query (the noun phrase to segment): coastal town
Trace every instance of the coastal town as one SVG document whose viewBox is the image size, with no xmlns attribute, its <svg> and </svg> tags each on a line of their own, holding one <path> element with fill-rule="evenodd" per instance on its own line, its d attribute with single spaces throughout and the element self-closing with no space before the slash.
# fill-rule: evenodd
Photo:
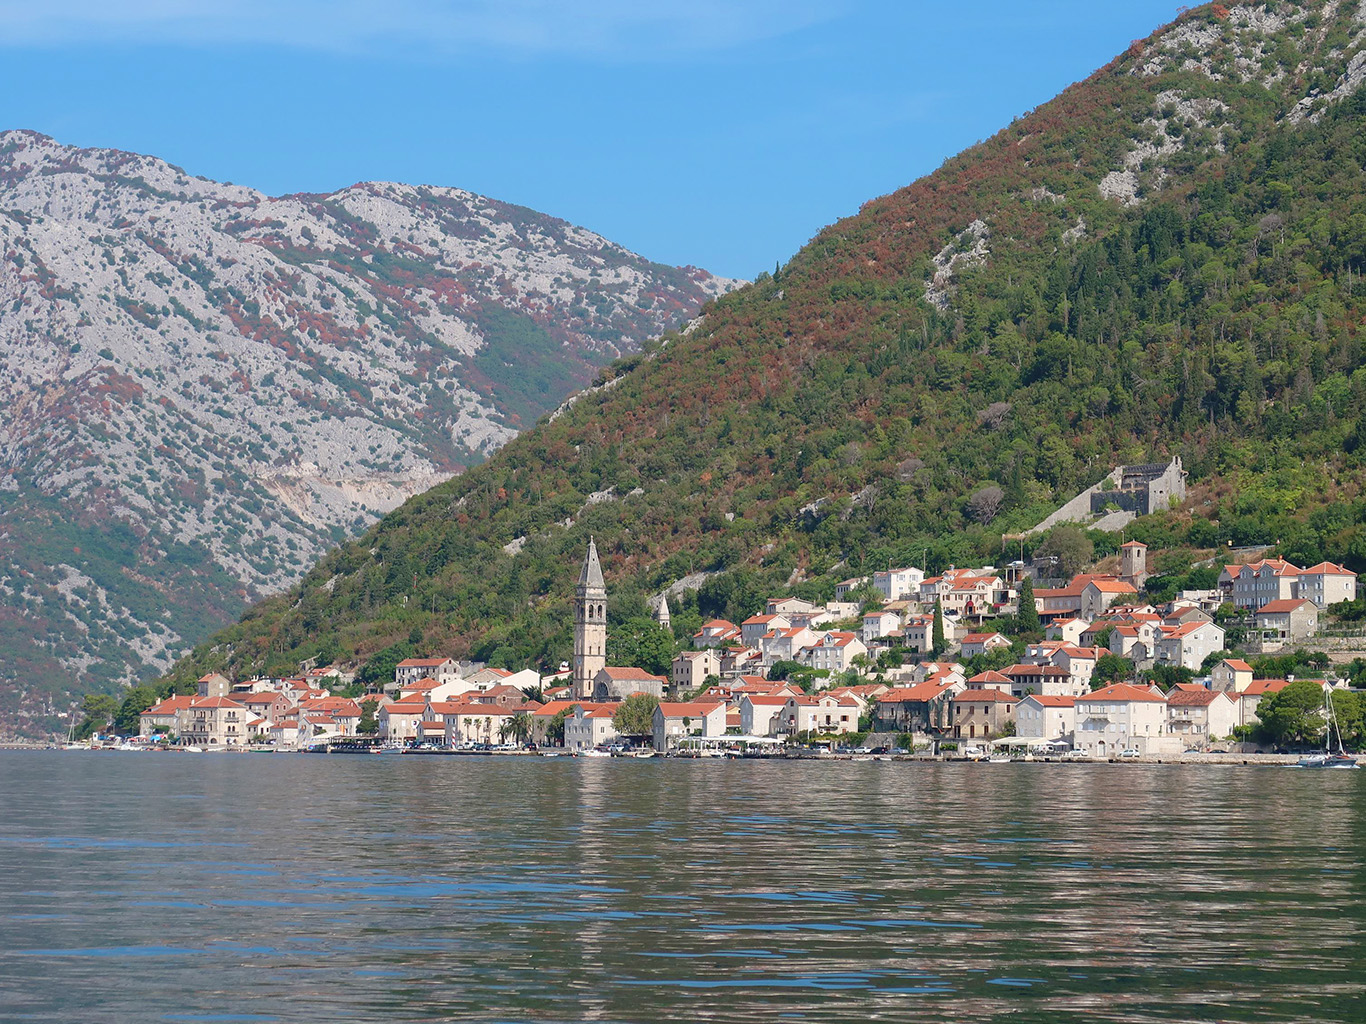
<svg viewBox="0 0 1366 1024">
<path fill-rule="evenodd" d="M 1275 557 L 1222 567 L 1215 589 L 1182 591 L 1159 606 L 1142 600 L 1149 574 L 1147 545 L 1134 540 L 1122 545 L 1115 573 L 1080 573 L 1059 586 L 1033 586 L 1037 570 L 1023 562 L 926 574 L 916 567 L 894 568 L 842 581 L 826 604 L 776 596 L 739 624 L 719 618 L 704 622 L 665 676 L 607 663 L 609 597 L 596 546 L 590 541 L 574 595 L 574 656 L 554 673 L 498 668 L 435 655 L 399 661 L 392 680 L 373 692 L 355 693 L 354 678 L 336 667 L 311 667 L 295 678 L 233 681 L 217 673 L 200 678 L 196 694 L 170 696 L 140 714 L 140 741 L 198 750 L 310 750 L 343 748 L 422 752 L 514 750 L 577 754 L 771 752 L 797 747 L 901 753 L 1008 752 L 1094 758 L 1167 756 L 1211 750 L 1254 750 L 1259 704 L 1294 683 L 1296 678 L 1259 678 L 1249 662 L 1226 651 L 1229 615 L 1254 624 L 1259 650 L 1275 650 L 1311 638 L 1328 607 L 1356 599 L 1356 575 L 1332 562 L 1301 568 Z M 1036 639 L 1020 639 L 983 624 L 1037 623 Z M 667 596 L 662 594 L 654 614 L 660 629 L 671 628 Z M 1311 681 L 1326 693 L 1346 687 L 1327 674 Z"/>
</svg>

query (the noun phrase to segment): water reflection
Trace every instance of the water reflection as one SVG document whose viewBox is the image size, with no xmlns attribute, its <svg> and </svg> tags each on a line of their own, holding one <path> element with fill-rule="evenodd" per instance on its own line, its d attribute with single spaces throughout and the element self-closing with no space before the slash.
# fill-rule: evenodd
<svg viewBox="0 0 1366 1024">
<path fill-rule="evenodd" d="M 70 1021 L 216 1020 L 841 1021 L 1358 1021 L 1362 992 L 1364 773 L 1315 773 L 1232 767 L 832 764 L 464 759 L 214 757 L 0 754 L 0 1001 L 7 1019 Z"/>
</svg>

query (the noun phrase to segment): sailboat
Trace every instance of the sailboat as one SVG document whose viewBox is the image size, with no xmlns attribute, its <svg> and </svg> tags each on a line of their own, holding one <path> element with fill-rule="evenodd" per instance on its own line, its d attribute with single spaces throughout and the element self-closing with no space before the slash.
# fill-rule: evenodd
<svg viewBox="0 0 1366 1024">
<path fill-rule="evenodd" d="M 1298 766 L 1304 768 L 1359 768 L 1358 759 L 1347 754 L 1343 746 L 1340 728 L 1337 724 L 1331 698 L 1331 687 L 1325 687 L 1325 714 L 1327 721 L 1325 736 L 1325 748 L 1323 752 L 1304 756 L 1298 761 Z M 1331 745 L 1334 728 L 1338 731 L 1338 752 L 1332 752 Z"/>
</svg>

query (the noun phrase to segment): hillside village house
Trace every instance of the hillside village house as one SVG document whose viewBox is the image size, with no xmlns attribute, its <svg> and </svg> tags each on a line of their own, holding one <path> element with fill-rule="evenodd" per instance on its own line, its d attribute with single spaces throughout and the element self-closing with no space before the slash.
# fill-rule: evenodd
<svg viewBox="0 0 1366 1024">
<path fill-rule="evenodd" d="M 1065 742 L 1071 744 L 1076 725 L 1076 697 L 1070 696 L 1030 694 L 1018 702 L 1015 713 L 1016 735 L 1023 738 L 1052 742 Z"/>
<path fill-rule="evenodd" d="M 1154 660 L 1159 664 L 1185 668 L 1194 671 L 1200 670 L 1207 656 L 1223 649 L 1225 640 L 1225 630 L 1211 621 L 1197 621 L 1174 627 L 1163 627 L 1159 628 Z"/>
<path fill-rule="evenodd" d="M 764 636 L 770 632 L 790 628 L 792 624 L 785 616 L 773 614 L 752 616 L 741 623 L 741 642 L 745 647 L 758 648 Z"/>
<path fill-rule="evenodd" d="M 1047 627 L 1045 633 L 1046 638 L 1072 644 L 1083 645 L 1082 634 L 1087 628 L 1089 624 L 1086 620 L 1079 618 L 1063 618 L 1050 623 Z"/>
<path fill-rule="evenodd" d="M 901 624 L 899 616 L 893 612 L 882 610 L 865 613 L 862 618 L 861 636 L 865 644 L 890 634 L 900 629 Z"/>
<path fill-rule="evenodd" d="M 833 673 L 843 672 L 852 667 L 854 658 L 867 655 L 869 648 L 852 632 L 833 630 L 821 635 L 817 641 L 803 650 L 803 659 L 812 668 L 818 670 L 827 670 Z"/>
<path fill-rule="evenodd" d="M 767 668 L 780 661 L 797 661 L 801 659 L 803 649 L 815 643 L 819 635 L 808 626 L 800 626 L 774 631 L 764 637 L 761 653 L 761 661 Z"/>
<path fill-rule="evenodd" d="M 714 649 L 708 648 L 701 651 L 685 651 L 674 658 L 671 668 L 671 676 L 674 692 L 678 694 L 688 694 L 702 686 L 706 679 L 711 676 L 719 677 L 721 669 L 720 659 Z"/>
<path fill-rule="evenodd" d="M 908 650 L 923 654 L 931 651 L 933 644 L 933 632 L 934 616 L 930 614 L 918 614 L 905 617 L 902 625 L 903 644 Z"/>
<path fill-rule="evenodd" d="M 1019 663 L 1002 670 L 1003 674 L 1011 680 L 1011 692 L 1016 696 L 1022 697 L 1029 694 L 1062 695 L 1075 695 L 1085 691 L 1085 684 L 1074 682 L 1071 674 L 1068 670 L 1052 665 L 1044 665 Z"/>
<path fill-rule="evenodd" d="M 1282 601 L 1273 601 L 1263 605 L 1254 614 L 1255 625 L 1265 641 L 1295 642 L 1307 639 L 1315 634 L 1319 627 L 1319 609 L 1309 600 L 1301 598 Z"/>
<path fill-rule="evenodd" d="M 916 595 L 926 575 L 919 568 L 907 567 L 875 572 L 872 580 L 874 588 L 882 595 L 884 602 L 898 601 Z M 844 595 L 839 594 L 837 587 L 836 598 L 841 600 Z"/>
<path fill-rule="evenodd" d="M 652 726 L 653 747 L 656 751 L 665 752 L 678 746 L 680 740 L 689 736 L 712 738 L 725 736 L 727 728 L 727 706 L 724 701 L 700 702 L 683 703 L 661 702 L 654 711 Z"/>
<path fill-rule="evenodd" d="M 741 636 L 740 630 L 735 624 L 723 619 L 716 619 L 706 622 L 702 627 L 692 638 L 693 646 L 698 649 L 723 647 L 727 644 L 738 641 Z"/>
<path fill-rule="evenodd" d="M 980 655 L 1001 647 L 1009 647 L 1011 642 L 1008 638 L 997 632 L 980 632 L 966 634 L 961 641 L 961 655 L 964 659 Z"/>
<path fill-rule="evenodd" d="M 1241 608 L 1256 611 L 1268 603 L 1301 599 L 1311 601 L 1320 611 L 1340 601 L 1355 600 L 1357 577 L 1344 567 L 1326 561 L 1306 569 L 1300 569 L 1284 559 L 1274 558 L 1261 560 L 1243 565 L 1225 565 L 1219 576 L 1219 585 L 1231 602 Z"/>
<path fill-rule="evenodd" d="M 1212 668 L 1210 675 L 1210 689 L 1215 690 L 1237 692 L 1247 690 L 1253 681 L 1253 669 L 1248 663 L 1240 659 L 1224 659 Z"/>
<path fill-rule="evenodd" d="M 431 658 L 407 658 L 397 664 L 395 671 L 395 688 L 401 690 L 407 684 L 416 682 L 420 679 L 431 678 L 439 684 L 455 683 L 460 677 L 460 664 L 455 658 L 433 657 Z"/>
<path fill-rule="evenodd" d="M 951 706 L 952 734 L 955 738 L 990 738 L 1005 734 L 1007 724 L 1015 721 L 1015 708 L 1018 698 L 996 689 L 982 690 L 965 690 L 952 697 Z"/>
<path fill-rule="evenodd" d="M 855 590 L 870 582 L 870 577 L 864 576 L 843 580 L 836 584 L 834 593 L 836 601 L 845 601 L 851 591 Z"/>
</svg>

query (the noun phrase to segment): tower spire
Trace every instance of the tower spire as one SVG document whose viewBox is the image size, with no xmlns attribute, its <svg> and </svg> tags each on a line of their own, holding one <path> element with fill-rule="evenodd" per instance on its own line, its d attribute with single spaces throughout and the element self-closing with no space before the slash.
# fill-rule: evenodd
<svg viewBox="0 0 1366 1024">
<path fill-rule="evenodd" d="M 590 542 L 579 580 L 579 589 L 590 588 L 601 590 L 606 588 L 594 539 L 590 535 Z"/>
<path fill-rule="evenodd" d="M 596 674 L 606 665 L 607 619 L 606 614 L 607 594 L 595 541 L 591 538 L 582 567 L 574 599 L 574 629 L 573 682 L 575 698 L 588 699 L 593 695 Z"/>
</svg>

